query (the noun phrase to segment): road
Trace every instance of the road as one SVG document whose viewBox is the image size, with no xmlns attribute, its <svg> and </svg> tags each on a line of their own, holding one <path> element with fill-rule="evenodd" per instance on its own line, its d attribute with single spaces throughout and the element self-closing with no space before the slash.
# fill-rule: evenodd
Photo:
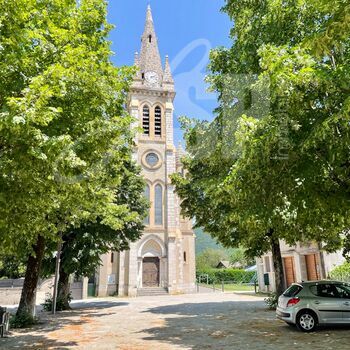
<svg viewBox="0 0 350 350">
<path fill-rule="evenodd" d="M 217 293 L 199 293 L 201 294 L 154 297 L 90 299 L 86 301 L 73 303 L 73 311 L 59 313 L 56 318 L 46 313 L 39 313 L 42 323 L 31 329 L 13 332 L 8 338 L 0 340 L 0 349 L 49 349 L 146 350 L 181 349 L 215 350 L 238 349 L 251 350 L 255 349 L 276 350 L 290 348 L 319 350 L 317 349 L 337 350 L 350 349 L 350 327 L 338 328 L 326 328 L 311 334 L 302 333 L 275 319 L 274 312 L 266 310 L 263 298 L 241 294 Z"/>
</svg>

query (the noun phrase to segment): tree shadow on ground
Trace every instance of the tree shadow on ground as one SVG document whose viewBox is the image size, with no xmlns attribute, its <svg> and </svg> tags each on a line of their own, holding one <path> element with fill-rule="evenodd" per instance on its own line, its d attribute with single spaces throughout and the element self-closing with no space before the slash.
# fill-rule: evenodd
<svg viewBox="0 0 350 350">
<path fill-rule="evenodd" d="M 239 350 L 243 349 L 256 350 L 254 349 L 274 350 L 285 349 L 290 346 L 297 348 L 314 349 L 346 349 L 350 341 L 349 327 L 335 328 L 327 328 L 315 333 L 308 334 L 295 330 L 284 323 L 276 319 L 274 311 L 268 311 L 262 301 L 227 301 L 223 302 L 189 303 L 151 308 L 144 312 L 160 315 L 161 326 L 146 329 L 141 332 L 149 335 L 143 340 L 155 340 L 170 344 L 198 350 L 214 349 L 218 350 L 225 349 L 230 350 L 235 349 Z"/>
<path fill-rule="evenodd" d="M 55 316 L 48 312 L 41 312 L 38 314 L 39 318 L 39 323 L 31 328 L 16 330 L 12 330 L 6 338 L 0 339 L 0 349 L 4 349 L 8 350 L 13 349 L 53 349 L 58 350 L 72 348 L 79 345 L 80 341 L 84 343 L 89 342 L 89 338 L 84 337 L 84 333 L 87 329 L 90 337 L 93 333 L 96 326 L 99 322 L 99 318 L 113 314 L 120 307 L 130 304 L 126 302 L 114 302 L 94 300 L 90 302 L 78 302 L 72 303 L 72 310 L 58 312 Z M 101 309 L 106 310 L 106 312 L 101 313 Z"/>
</svg>

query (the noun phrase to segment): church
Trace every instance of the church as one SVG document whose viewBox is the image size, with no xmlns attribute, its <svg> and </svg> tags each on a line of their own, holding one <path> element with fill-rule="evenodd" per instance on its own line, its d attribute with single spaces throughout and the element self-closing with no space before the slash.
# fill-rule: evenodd
<svg viewBox="0 0 350 350">
<path fill-rule="evenodd" d="M 95 277 L 96 288 L 95 295 L 100 296 L 114 295 L 128 296 L 187 293 L 195 292 L 195 238 L 190 220 L 180 215 L 180 201 L 175 193 L 169 177 L 176 172 L 182 172 L 181 158 L 183 150 L 175 148 L 174 141 L 173 120 L 175 91 L 174 82 L 167 56 L 163 67 L 159 51 L 157 38 L 150 6 L 148 6 L 144 31 L 141 40 L 141 52 L 135 54 L 135 65 L 138 69 L 131 87 L 128 99 L 128 106 L 129 112 L 138 122 L 133 126 L 141 130 L 135 141 L 136 146 L 134 154 L 135 161 L 142 166 L 142 172 L 147 184 L 143 195 L 150 201 L 149 214 L 145 220 L 145 229 L 140 240 L 130 244 L 130 250 L 121 252 L 111 252 L 101 257 L 103 264 L 99 267 Z"/>
</svg>

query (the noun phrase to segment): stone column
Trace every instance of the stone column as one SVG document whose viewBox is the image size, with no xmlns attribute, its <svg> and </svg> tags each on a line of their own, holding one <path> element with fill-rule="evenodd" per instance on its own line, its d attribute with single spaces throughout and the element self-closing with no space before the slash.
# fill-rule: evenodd
<svg viewBox="0 0 350 350">
<path fill-rule="evenodd" d="M 137 296 L 137 281 L 138 267 L 137 250 L 137 246 L 134 242 L 130 244 L 129 257 L 129 275 L 128 292 L 128 296 L 133 297 Z"/>
<path fill-rule="evenodd" d="M 118 290 L 118 295 L 121 296 L 125 296 L 125 285 L 124 287 L 125 281 L 125 253 L 123 250 L 119 255 L 119 271 Z"/>
<path fill-rule="evenodd" d="M 177 240 L 177 258 L 176 262 L 178 266 L 179 273 L 178 275 L 178 279 L 177 283 L 179 288 L 178 289 L 182 291 L 184 282 L 184 275 L 183 252 L 183 238 Z"/>
<path fill-rule="evenodd" d="M 107 269 L 108 259 L 108 254 L 104 254 L 101 258 L 102 262 L 102 264 L 99 268 L 99 282 L 97 288 L 97 296 L 102 297 L 103 297 L 107 296 L 108 280 L 108 273 Z"/>
<path fill-rule="evenodd" d="M 166 144 L 168 145 L 172 145 L 174 144 L 173 137 L 173 103 L 171 102 L 166 102 L 166 109 L 165 113 L 166 125 Z"/>
<path fill-rule="evenodd" d="M 82 299 L 87 299 L 88 297 L 88 283 L 89 279 L 86 277 L 84 277 L 82 283 Z"/>
<path fill-rule="evenodd" d="M 189 268 L 189 285 L 190 291 L 188 292 L 195 292 L 196 288 L 196 263 L 195 244 L 195 237 L 193 234 L 190 238 L 189 236 L 189 242 L 188 246 L 189 246 L 188 250 Z"/>
<path fill-rule="evenodd" d="M 169 237 L 168 240 L 168 289 L 170 294 L 175 294 L 177 291 L 177 271 L 176 263 L 177 259 L 176 252 L 176 238 L 174 237 Z"/>
<path fill-rule="evenodd" d="M 168 279 L 167 277 L 168 275 L 168 264 L 167 266 L 168 259 L 165 257 L 160 257 L 160 287 L 168 288 Z"/>
</svg>

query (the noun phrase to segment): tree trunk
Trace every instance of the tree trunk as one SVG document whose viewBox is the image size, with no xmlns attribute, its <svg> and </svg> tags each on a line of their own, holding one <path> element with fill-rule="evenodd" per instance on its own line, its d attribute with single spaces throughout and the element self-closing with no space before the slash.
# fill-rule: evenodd
<svg viewBox="0 0 350 350">
<path fill-rule="evenodd" d="M 61 264 L 59 275 L 58 292 L 58 298 L 62 304 L 62 310 L 70 310 L 69 299 L 70 290 L 69 279 L 69 274 L 64 271 Z"/>
<path fill-rule="evenodd" d="M 36 291 L 40 273 L 41 266 L 44 254 L 45 248 L 45 240 L 43 236 L 38 236 L 37 242 L 33 248 L 34 252 L 34 255 L 29 256 L 27 263 L 25 277 L 19 306 L 16 315 L 18 316 L 24 314 L 30 315 L 32 317 L 36 316 L 35 315 L 36 295 Z"/>
<path fill-rule="evenodd" d="M 325 267 L 324 254 L 322 250 L 322 243 L 318 243 L 319 252 L 320 256 L 320 265 L 321 279 L 325 279 L 327 278 L 326 273 Z"/>
<path fill-rule="evenodd" d="M 285 287 L 284 277 L 284 273 L 282 257 L 280 248 L 279 239 L 275 237 L 274 236 L 274 230 L 270 230 L 271 235 L 270 238 L 273 263 L 275 275 L 275 279 L 276 293 L 279 297 L 284 291 Z"/>
</svg>

